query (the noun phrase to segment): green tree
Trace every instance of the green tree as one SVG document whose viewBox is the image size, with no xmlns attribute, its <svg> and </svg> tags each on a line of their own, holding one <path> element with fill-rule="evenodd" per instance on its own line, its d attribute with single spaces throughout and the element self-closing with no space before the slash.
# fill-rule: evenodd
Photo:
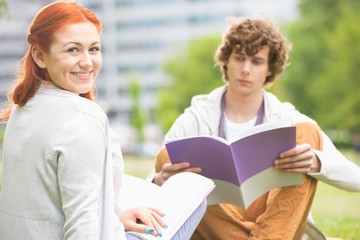
<svg viewBox="0 0 360 240">
<path fill-rule="evenodd" d="M 214 88 L 223 84 L 220 71 L 214 67 L 214 55 L 217 47 L 221 40 L 219 35 L 216 36 L 208 36 L 203 38 L 192 40 L 188 43 L 184 50 L 176 53 L 165 63 L 164 67 L 165 71 L 170 77 L 170 84 L 164 87 L 158 94 L 158 99 L 159 103 L 156 112 L 156 119 L 164 132 L 166 132 L 179 114 L 181 114 L 190 103 L 192 96 L 199 94 L 206 94 Z"/>
<path fill-rule="evenodd" d="M 284 80 L 287 99 L 294 103 L 298 109 L 317 120 L 323 129 L 351 130 L 354 134 L 360 131 L 360 97 L 358 93 L 360 82 L 358 66 L 360 62 L 359 54 L 360 50 L 357 40 L 360 36 L 360 31 L 358 26 L 360 5 L 360 1 L 350 0 L 341 1 L 333 0 L 302 0 L 299 6 L 300 16 L 289 28 L 289 37 L 293 45 L 293 50 L 290 67 L 285 71 Z"/>
<path fill-rule="evenodd" d="M 325 45 L 328 51 L 328 58 L 325 59 L 324 64 L 325 71 L 321 73 L 316 77 L 316 81 L 311 85 L 313 89 L 312 94 L 314 98 L 319 92 L 317 103 L 319 106 L 315 116 L 325 126 L 329 128 L 348 129 L 354 132 L 360 132 L 360 96 L 358 92 L 360 87 L 360 78 L 359 74 L 360 58 L 360 46 L 357 39 L 360 39 L 360 29 L 358 24 L 360 21 L 360 2 L 355 1 L 341 6 L 341 14 L 337 22 L 335 23 L 332 31 L 325 34 Z"/>
<path fill-rule="evenodd" d="M 286 98 L 296 105 L 298 109 L 312 117 L 314 117 L 319 107 L 316 103 L 318 98 L 312 94 L 313 89 L 311 87 L 319 74 L 326 72 L 324 62 L 328 57 L 329 52 L 325 42 L 325 36 L 327 32 L 332 31 L 334 24 L 340 16 L 340 4 L 344 1 L 330 0 L 319 0 L 315 1 L 309 0 L 301 0 L 299 6 L 299 17 L 288 29 L 288 36 L 293 45 L 293 51 L 290 57 L 291 64 L 286 70 L 283 77 L 284 81 L 284 87 L 286 90 Z"/>
<path fill-rule="evenodd" d="M 140 98 L 141 94 L 141 87 L 137 78 L 135 75 L 131 75 L 133 76 L 130 76 L 130 80 L 129 91 L 131 96 L 132 102 L 132 109 L 130 123 L 132 127 L 136 130 L 137 136 L 137 141 L 142 142 L 144 139 L 143 129 L 145 124 L 145 118 L 143 114 L 144 111 L 141 108 Z"/>
</svg>

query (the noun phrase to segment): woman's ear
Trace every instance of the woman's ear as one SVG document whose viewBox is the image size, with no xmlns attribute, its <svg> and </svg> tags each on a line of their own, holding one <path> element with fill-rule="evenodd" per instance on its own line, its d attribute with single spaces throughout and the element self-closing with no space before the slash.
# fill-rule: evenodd
<svg viewBox="0 0 360 240">
<path fill-rule="evenodd" d="M 38 48 L 36 47 L 32 47 L 31 50 L 31 55 L 33 59 L 38 66 L 40 68 L 45 69 L 46 67 L 46 65 L 44 59 L 44 55 L 42 51 Z"/>
</svg>

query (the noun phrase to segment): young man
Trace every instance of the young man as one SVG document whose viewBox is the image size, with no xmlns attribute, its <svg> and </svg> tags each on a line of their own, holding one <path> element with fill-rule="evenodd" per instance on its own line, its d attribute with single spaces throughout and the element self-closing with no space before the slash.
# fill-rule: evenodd
<svg viewBox="0 0 360 240">
<path fill-rule="evenodd" d="M 236 139 L 238 134 L 244 129 L 260 124 L 285 118 L 291 120 L 293 124 L 297 126 L 297 146 L 281 154 L 274 163 L 274 167 L 280 171 L 292 173 L 302 173 L 304 178 L 304 185 L 274 189 L 257 199 L 252 205 L 245 209 L 229 204 L 222 204 L 209 206 L 205 215 L 192 238 L 197 239 L 300 239 L 305 229 L 308 216 L 316 188 L 317 179 L 340 188 L 351 191 L 360 191 L 360 168 L 345 158 L 334 146 L 331 141 L 313 120 L 297 111 L 290 103 L 282 103 L 272 94 L 263 89 L 265 85 L 274 81 L 276 77 L 284 70 L 291 48 L 282 34 L 269 22 L 258 19 L 248 19 L 234 18 L 230 20 L 231 26 L 224 36 L 222 42 L 218 48 L 215 57 L 216 64 L 220 67 L 225 84 L 206 95 L 195 96 L 192 100 L 191 106 L 187 108 L 183 114 L 179 116 L 165 137 L 165 140 L 194 135 L 217 135 L 229 140 Z M 187 171 L 201 173 L 201 169 L 191 167 L 189 163 L 171 164 L 164 146 L 157 154 L 156 166 L 156 173 L 153 182 L 159 185 L 163 184 L 167 179 L 178 172 Z"/>
</svg>

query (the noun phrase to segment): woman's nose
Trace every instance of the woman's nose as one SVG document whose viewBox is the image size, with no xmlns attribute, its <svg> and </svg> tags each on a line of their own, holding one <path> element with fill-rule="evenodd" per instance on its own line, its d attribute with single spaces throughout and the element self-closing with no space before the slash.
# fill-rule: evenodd
<svg viewBox="0 0 360 240">
<path fill-rule="evenodd" d="M 92 65 L 92 61 L 91 57 L 88 53 L 84 53 L 83 55 L 82 53 L 82 56 L 79 62 L 80 67 L 85 68 L 87 68 L 91 66 Z"/>
</svg>

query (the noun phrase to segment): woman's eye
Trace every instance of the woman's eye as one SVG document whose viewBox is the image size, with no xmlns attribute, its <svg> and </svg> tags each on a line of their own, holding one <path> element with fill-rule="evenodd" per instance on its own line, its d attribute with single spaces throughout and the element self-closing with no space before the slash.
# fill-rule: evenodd
<svg viewBox="0 0 360 240">
<path fill-rule="evenodd" d="M 99 52 L 102 50 L 98 47 L 94 47 L 90 49 L 90 52 Z"/>
<path fill-rule="evenodd" d="M 78 51 L 78 49 L 76 48 L 72 48 L 68 49 L 68 52 L 73 53 L 79 52 Z"/>
</svg>

